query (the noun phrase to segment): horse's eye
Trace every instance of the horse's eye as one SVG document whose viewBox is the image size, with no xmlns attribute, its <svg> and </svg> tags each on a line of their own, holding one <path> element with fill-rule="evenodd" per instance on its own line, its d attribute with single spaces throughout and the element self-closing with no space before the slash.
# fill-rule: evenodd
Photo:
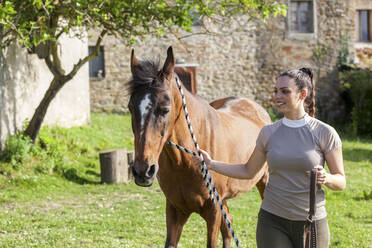
<svg viewBox="0 0 372 248">
<path fill-rule="evenodd" d="M 158 111 L 159 114 L 163 116 L 164 116 L 169 112 L 169 108 L 159 108 Z"/>
</svg>

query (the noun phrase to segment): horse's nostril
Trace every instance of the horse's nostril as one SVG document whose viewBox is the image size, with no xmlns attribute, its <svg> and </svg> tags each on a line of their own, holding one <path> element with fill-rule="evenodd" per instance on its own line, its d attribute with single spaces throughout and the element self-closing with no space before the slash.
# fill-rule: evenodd
<svg viewBox="0 0 372 248">
<path fill-rule="evenodd" d="M 151 165 L 148 171 L 147 175 L 148 177 L 152 177 L 154 175 L 155 171 L 155 164 L 154 164 L 152 165 Z"/>
</svg>

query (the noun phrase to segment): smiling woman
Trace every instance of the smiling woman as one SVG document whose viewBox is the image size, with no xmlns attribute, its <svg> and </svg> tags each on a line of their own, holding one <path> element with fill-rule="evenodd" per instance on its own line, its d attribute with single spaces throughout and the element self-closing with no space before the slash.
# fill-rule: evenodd
<svg viewBox="0 0 372 248">
<path fill-rule="evenodd" d="M 238 178 L 253 178 L 267 160 L 269 168 L 269 180 L 264 193 L 264 197 L 259 215 L 256 236 L 258 248 L 277 247 L 287 248 L 292 247 L 303 247 L 305 243 L 303 236 L 310 205 L 309 195 L 310 187 L 310 171 L 315 168 L 317 172 L 317 184 L 325 186 L 333 190 L 342 190 L 346 187 L 340 138 L 334 128 L 314 118 L 315 109 L 314 98 L 314 86 L 311 69 L 303 68 L 297 70 L 290 70 L 281 74 L 276 81 L 274 99 L 278 111 L 284 114 L 284 118 L 274 123 L 263 127 L 257 139 L 255 149 L 246 164 L 229 164 L 212 160 L 207 153 L 203 153 L 206 164 L 211 169 L 227 176 Z M 318 231 L 316 239 L 317 247 L 323 248 L 329 246 L 330 238 L 325 205 L 325 194 L 320 185 L 316 191 L 316 208 L 315 215 L 311 217 Z M 326 173 L 323 165 L 327 162 L 330 173 Z"/>
</svg>

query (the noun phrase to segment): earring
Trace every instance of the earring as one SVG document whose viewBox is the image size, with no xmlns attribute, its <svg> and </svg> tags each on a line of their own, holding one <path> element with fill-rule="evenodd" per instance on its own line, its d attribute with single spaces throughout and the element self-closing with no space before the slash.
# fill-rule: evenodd
<svg viewBox="0 0 372 248">
<path fill-rule="evenodd" d="M 302 99 L 306 99 L 306 91 L 303 91 L 301 95 Z"/>
</svg>

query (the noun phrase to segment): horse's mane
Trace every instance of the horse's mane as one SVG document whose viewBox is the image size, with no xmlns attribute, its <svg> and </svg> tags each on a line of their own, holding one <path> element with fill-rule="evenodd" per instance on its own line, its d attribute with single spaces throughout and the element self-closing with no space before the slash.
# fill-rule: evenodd
<svg viewBox="0 0 372 248">
<path fill-rule="evenodd" d="M 140 91 L 144 88 L 152 88 L 163 89 L 162 78 L 162 74 L 160 70 L 160 62 L 151 60 L 144 60 L 139 62 L 138 68 L 134 71 L 135 73 L 130 81 L 127 82 L 128 93 L 132 96 L 135 91 Z M 177 67 L 174 71 L 181 81 L 181 84 L 184 85 L 189 92 L 191 90 L 187 87 L 185 85 L 191 85 L 191 77 L 190 73 L 183 68 Z"/>
<path fill-rule="evenodd" d="M 162 84 L 161 73 L 159 73 L 159 61 L 145 60 L 144 61 L 140 61 L 138 66 L 134 72 L 136 72 L 132 75 L 132 79 L 127 83 L 129 94 L 131 95 L 136 91 L 145 87 L 157 88 L 161 88 Z"/>
</svg>

